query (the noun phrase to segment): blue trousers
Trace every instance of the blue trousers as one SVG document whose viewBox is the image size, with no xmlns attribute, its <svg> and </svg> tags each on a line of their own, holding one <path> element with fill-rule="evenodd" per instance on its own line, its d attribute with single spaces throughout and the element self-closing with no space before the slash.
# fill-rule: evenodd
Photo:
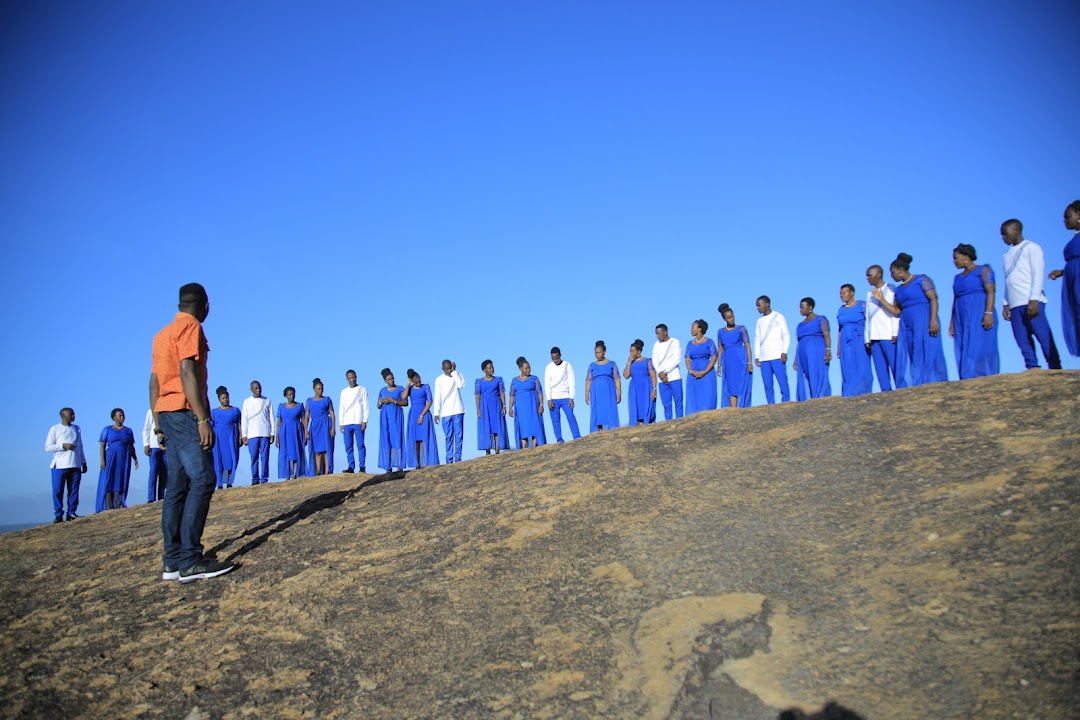
<svg viewBox="0 0 1080 720">
<path fill-rule="evenodd" d="M 878 380 L 880 391 L 892 391 L 892 382 L 895 378 L 896 356 L 896 345 L 891 340 L 872 340 L 870 344 L 871 356 Z"/>
<path fill-rule="evenodd" d="M 1047 320 L 1045 303 L 1040 303 L 1040 309 L 1038 315 L 1032 319 L 1027 317 L 1026 306 L 1022 305 L 1011 309 L 1011 325 L 1015 339 L 1023 356 L 1026 368 L 1038 368 L 1039 365 L 1035 350 L 1035 340 L 1037 340 L 1050 369 L 1061 369 L 1061 363 L 1058 351 Z"/>
<path fill-rule="evenodd" d="M 183 569 L 189 567 L 201 559 L 203 550 L 201 539 L 216 481 L 212 453 L 200 446 L 197 422 L 194 413 L 188 411 L 158 412 L 158 425 L 165 435 L 169 456 L 166 491 L 162 506 L 162 527 L 164 542 L 163 563 Z"/>
<path fill-rule="evenodd" d="M 447 464 L 461 461 L 463 448 L 463 425 L 464 413 L 441 417 L 440 420 L 445 436 L 445 456 Z"/>
<path fill-rule="evenodd" d="M 344 426 L 343 438 L 347 457 L 347 466 L 349 470 L 353 470 L 358 467 L 366 469 L 366 456 L 365 433 L 360 424 L 351 424 Z M 356 459 L 358 463 L 354 465 L 354 442 L 356 446 Z"/>
<path fill-rule="evenodd" d="M 269 482 L 269 466 L 270 442 L 268 437 L 249 437 L 247 440 L 251 462 L 251 467 L 252 485 Z M 262 474 L 259 473 L 259 468 L 260 460 L 262 465 Z"/>
<path fill-rule="evenodd" d="M 154 502 L 163 499 L 167 480 L 167 470 L 166 451 L 160 448 L 151 448 L 148 463 L 149 469 L 148 492 L 148 498 L 147 502 Z"/>
<path fill-rule="evenodd" d="M 54 518 L 59 519 L 64 519 L 64 507 L 63 500 L 65 485 L 67 489 L 67 510 L 68 516 L 76 514 L 79 498 L 79 490 L 81 482 L 81 468 L 53 468 L 51 472 L 54 507 Z"/>
<path fill-rule="evenodd" d="M 760 367 L 767 404 L 775 404 L 773 378 L 775 377 L 781 392 L 781 402 L 790 402 L 790 394 L 786 366 L 780 359 L 761 361 Z"/>
<path fill-rule="evenodd" d="M 665 420 L 671 420 L 673 416 L 672 409 L 672 405 L 674 405 L 674 418 L 683 418 L 683 392 L 682 379 L 666 382 L 658 381 L 658 393 L 660 401 L 664 411 Z"/>
<path fill-rule="evenodd" d="M 554 407 L 551 413 L 551 421 L 557 443 L 565 442 L 563 439 L 560 409 L 566 416 L 573 439 L 581 438 L 578 424 L 568 398 L 564 398 L 551 401 Z M 680 399 L 680 410 L 681 408 L 681 397 Z"/>
</svg>

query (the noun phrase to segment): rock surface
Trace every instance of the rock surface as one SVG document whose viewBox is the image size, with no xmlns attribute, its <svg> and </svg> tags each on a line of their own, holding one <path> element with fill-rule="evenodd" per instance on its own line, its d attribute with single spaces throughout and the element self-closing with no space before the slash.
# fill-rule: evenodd
<svg viewBox="0 0 1080 720">
<path fill-rule="evenodd" d="M 567 443 L 392 476 L 333 475 L 215 494 L 205 538 L 207 548 L 243 565 L 228 576 L 186 585 L 160 581 L 160 508 L 142 506 L 0 537 L 0 696 L 5 717 L 401 718 L 775 718 L 777 708 L 836 700 L 870 718 L 1075 718 L 1080 701 L 1080 486 L 1077 482 L 1080 372 L 1032 372 L 860 397 L 709 413 L 645 428 L 623 428 Z"/>
</svg>

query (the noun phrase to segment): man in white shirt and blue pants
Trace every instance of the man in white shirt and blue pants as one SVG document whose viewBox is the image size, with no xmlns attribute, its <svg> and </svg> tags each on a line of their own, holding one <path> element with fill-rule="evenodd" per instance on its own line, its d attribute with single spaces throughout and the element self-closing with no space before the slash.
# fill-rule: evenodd
<svg viewBox="0 0 1080 720">
<path fill-rule="evenodd" d="M 864 338 L 865 345 L 871 356 L 881 391 L 892 391 L 895 380 L 896 356 L 896 345 L 899 328 L 899 316 L 891 314 L 874 296 L 872 290 L 867 293 Z M 893 304 L 896 290 L 883 280 L 883 268 L 879 265 L 871 265 L 866 272 L 866 278 L 871 287 L 880 289 L 886 302 Z"/>
<path fill-rule="evenodd" d="M 80 427 L 74 424 L 75 414 L 73 409 L 66 407 L 60 410 L 61 423 L 52 426 L 48 432 L 45 444 L 45 451 L 53 454 L 50 465 L 52 478 L 52 486 L 54 505 L 54 524 L 65 521 L 63 497 L 67 487 L 67 521 L 80 517 L 76 513 L 79 500 L 79 491 L 82 474 L 87 472 L 87 464 L 84 452 Z"/>
<path fill-rule="evenodd" d="M 250 384 L 252 396 L 244 400 L 241 411 L 241 443 L 248 446 L 251 463 L 252 485 L 269 482 L 269 449 L 273 442 L 275 420 L 273 415 L 270 399 L 261 396 L 261 383 L 256 380 Z M 259 471 L 261 461 L 262 472 Z"/>
<path fill-rule="evenodd" d="M 683 417 L 683 389 L 680 369 L 683 362 L 682 348 L 679 340 L 669 336 L 667 325 L 662 323 L 655 326 L 656 341 L 653 346 L 651 358 L 658 382 L 658 395 L 666 420 Z"/>
<path fill-rule="evenodd" d="M 557 346 L 550 349 L 551 362 L 545 368 L 544 386 L 547 391 L 548 404 L 552 425 L 557 443 L 563 443 L 560 411 L 566 416 L 573 439 L 581 438 L 579 428 L 574 412 L 574 402 L 576 381 L 574 371 L 570 363 L 561 359 L 561 349 Z"/>
<path fill-rule="evenodd" d="M 366 388 L 357 384 L 357 377 L 355 371 L 351 369 L 346 372 L 348 386 L 340 392 L 338 411 L 338 419 L 346 450 L 348 467 L 343 472 L 352 474 L 358 468 L 359 473 L 366 473 L 366 457 L 365 434 L 369 418 L 369 406 Z M 357 448 L 354 457 L 354 444 Z"/>
<path fill-rule="evenodd" d="M 142 432 L 144 453 L 148 458 L 149 473 L 147 502 L 152 503 L 163 499 L 167 480 L 166 452 L 159 443 L 153 420 L 153 412 L 151 408 L 147 413 Z"/>
<path fill-rule="evenodd" d="M 1015 339 L 1023 356 L 1026 369 L 1039 368 L 1033 337 L 1037 340 L 1050 369 L 1061 369 L 1061 362 L 1046 315 L 1046 296 L 1042 293 L 1045 267 L 1044 253 L 1040 246 L 1022 237 L 1022 223 L 1016 219 L 1009 219 L 1001 225 L 1001 237 L 1009 248 L 1004 254 L 1005 286 L 1003 318 L 1011 323 Z"/>
<path fill-rule="evenodd" d="M 790 401 L 789 385 L 786 370 L 787 353 L 790 345 L 790 337 L 784 316 L 778 312 L 771 310 L 771 299 L 763 294 L 756 301 L 757 310 L 762 316 L 757 321 L 755 332 L 755 364 L 760 367 L 766 397 L 768 404 L 775 404 L 773 381 L 774 376 L 781 390 L 781 403 Z"/>
<path fill-rule="evenodd" d="M 443 373 L 435 380 L 433 409 L 434 421 L 442 426 L 445 436 L 445 456 L 447 464 L 461 462 L 463 449 L 463 429 L 464 407 L 460 392 L 465 384 L 465 379 L 456 369 L 456 363 L 444 358 L 441 366 Z"/>
</svg>

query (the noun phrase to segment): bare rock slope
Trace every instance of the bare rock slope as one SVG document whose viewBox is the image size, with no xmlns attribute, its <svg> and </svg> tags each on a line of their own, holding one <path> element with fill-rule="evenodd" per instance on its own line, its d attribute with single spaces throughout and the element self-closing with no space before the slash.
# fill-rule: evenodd
<svg viewBox="0 0 1080 720">
<path fill-rule="evenodd" d="M 160 580 L 159 508 L 143 506 L 0 537 L 0 715 L 21 717 L 544 718 L 769 718 L 786 705 L 812 707 L 831 697 L 871 718 L 1066 718 L 1080 706 L 1080 486 L 1077 481 L 1080 372 L 1042 372 L 936 385 L 887 394 L 701 414 L 683 420 L 596 434 L 575 442 L 392 476 L 334 475 L 215 494 L 205 538 L 208 549 L 243 565 L 230 575 L 184 586 Z"/>
</svg>

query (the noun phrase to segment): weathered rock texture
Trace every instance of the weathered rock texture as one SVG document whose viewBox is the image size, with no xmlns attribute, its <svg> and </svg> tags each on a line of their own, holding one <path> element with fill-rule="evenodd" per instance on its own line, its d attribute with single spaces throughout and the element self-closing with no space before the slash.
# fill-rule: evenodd
<svg viewBox="0 0 1080 720">
<path fill-rule="evenodd" d="M 1075 718 L 1080 697 L 1078 372 L 1043 372 L 945 384 L 879 395 L 709 413 L 651 427 L 606 432 L 574 442 L 389 477 L 339 475 L 216 494 L 205 539 L 217 555 L 243 564 L 230 575 L 185 586 L 159 580 L 159 509 L 145 506 L 0 537 L 0 706 L 4 715 L 26 717 L 187 717 L 195 707 L 212 718 L 277 717 L 771 718 L 784 705 L 812 707 L 831 697 L 871 718 Z"/>
</svg>

